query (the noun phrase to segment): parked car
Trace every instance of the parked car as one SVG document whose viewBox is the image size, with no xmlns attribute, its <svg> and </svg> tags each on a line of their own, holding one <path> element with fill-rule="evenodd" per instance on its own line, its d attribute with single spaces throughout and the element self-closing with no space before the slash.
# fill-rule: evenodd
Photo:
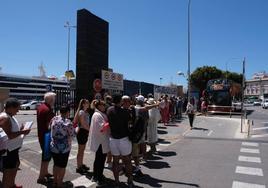
<svg viewBox="0 0 268 188">
<path fill-rule="evenodd" d="M 255 100 L 253 103 L 254 106 L 261 106 L 262 100 L 260 98 L 259 100 Z"/>
<path fill-rule="evenodd" d="M 267 107 L 268 109 L 268 99 L 264 99 L 264 101 L 262 103 L 262 108 L 266 109 Z"/>
<path fill-rule="evenodd" d="M 37 108 L 40 104 L 40 102 L 36 101 L 31 101 L 31 102 L 24 104 L 21 105 L 21 109 L 24 110 L 36 110 Z"/>
</svg>

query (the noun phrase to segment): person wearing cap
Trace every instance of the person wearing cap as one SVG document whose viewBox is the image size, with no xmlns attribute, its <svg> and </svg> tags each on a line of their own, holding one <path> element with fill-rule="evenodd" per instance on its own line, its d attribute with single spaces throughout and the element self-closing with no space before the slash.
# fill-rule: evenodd
<svg viewBox="0 0 268 188">
<path fill-rule="evenodd" d="M 148 111 L 149 113 L 149 117 L 147 129 L 147 136 L 148 144 L 150 147 L 150 151 L 148 152 L 152 153 L 156 152 L 156 144 L 158 140 L 157 131 L 157 126 L 158 122 L 161 118 L 160 113 L 158 108 L 153 108 Z M 147 104 L 150 105 L 156 104 L 156 100 L 155 102 L 154 98 L 150 98 L 147 100 Z"/>
<path fill-rule="evenodd" d="M 160 104 L 158 103 L 151 105 L 144 105 L 144 100 L 145 100 L 144 96 L 140 95 L 136 97 L 136 104 L 135 109 L 136 119 L 139 118 L 143 119 L 144 127 L 143 131 L 144 130 L 143 134 L 141 138 L 137 143 L 133 143 L 132 148 L 133 146 L 132 152 L 132 156 L 134 160 L 135 164 L 135 167 L 134 172 L 136 175 L 137 176 L 142 176 L 143 174 L 141 171 L 141 169 L 139 163 L 139 153 L 140 149 L 143 156 L 144 159 L 146 159 L 146 147 L 145 138 L 148 120 L 149 116 L 148 111 L 149 109 L 157 107 Z"/>
<path fill-rule="evenodd" d="M 127 96 L 123 96 L 121 99 L 121 95 L 116 95 L 114 96 L 113 97 L 113 101 L 114 105 L 108 108 L 107 113 L 107 115 L 110 127 L 111 132 L 110 139 L 110 147 L 111 153 L 113 157 L 113 172 L 116 186 L 119 186 L 120 182 L 119 181 L 119 162 L 120 158 L 122 159 L 124 164 L 126 168 L 126 174 L 128 178 L 128 187 L 133 187 L 132 167 L 131 162 L 130 156 L 132 149 L 132 145 L 129 139 L 128 134 L 128 124 L 130 120 L 130 114 L 128 110 L 128 109 L 130 105 L 130 98 Z M 121 100 L 123 105 L 121 108 Z"/>
</svg>

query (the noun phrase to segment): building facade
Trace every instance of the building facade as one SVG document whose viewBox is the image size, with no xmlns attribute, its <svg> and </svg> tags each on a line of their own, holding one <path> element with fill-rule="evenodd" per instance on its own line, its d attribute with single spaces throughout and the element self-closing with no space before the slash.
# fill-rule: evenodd
<svg viewBox="0 0 268 188">
<path fill-rule="evenodd" d="M 261 78 L 257 79 L 247 80 L 245 84 L 246 86 L 244 93 L 245 97 L 256 97 L 260 99 L 263 99 L 263 96 L 268 95 L 268 78 Z"/>
</svg>

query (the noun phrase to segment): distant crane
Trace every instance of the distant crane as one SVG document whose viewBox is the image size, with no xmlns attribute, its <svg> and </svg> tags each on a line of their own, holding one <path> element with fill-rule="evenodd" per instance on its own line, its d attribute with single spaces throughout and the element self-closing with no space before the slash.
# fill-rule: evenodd
<svg viewBox="0 0 268 188">
<path fill-rule="evenodd" d="M 46 75 L 45 69 L 43 65 L 43 63 L 42 61 L 40 66 L 38 66 L 38 68 L 40 72 L 40 77 L 44 78 L 48 77 Z"/>
</svg>

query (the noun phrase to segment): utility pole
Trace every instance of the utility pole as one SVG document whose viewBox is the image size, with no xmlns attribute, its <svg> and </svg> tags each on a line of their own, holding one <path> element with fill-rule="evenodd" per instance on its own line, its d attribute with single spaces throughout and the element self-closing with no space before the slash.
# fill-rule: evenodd
<svg viewBox="0 0 268 188">
<path fill-rule="evenodd" d="M 191 0 L 189 0 L 188 3 L 188 69 L 187 73 L 188 85 L 188 102 L 190 102 L 190 98 L 191 94 L 189 93 L 191 93 L 190 88 L 190 65 L 191 61 L 190 57 L 191 59 L 190 44 L 190 10 Z"/>
<path fill-rule="evenodd" d="M 69 71 L 69 61 L 70 47 L 70 29 L 72 28 L 76 28 L 76 26 L 74 26 L 70 25 L 68 21 L 67 21 L 65 25 L 63 26 L 68 29 L 68 48 L 67 63 L 67 71 Z"/>
<path fill-rule="evenodd" d="M 241 109 L 241 134 L 243 131 L 243 123 L 244 109 L 244 96 L 245 82 L 245 59 L 244 57 L 243 64 L 243 72 L 242 70 L 243 74 L 242 87 L 242 94 Z"/>
</svg>

